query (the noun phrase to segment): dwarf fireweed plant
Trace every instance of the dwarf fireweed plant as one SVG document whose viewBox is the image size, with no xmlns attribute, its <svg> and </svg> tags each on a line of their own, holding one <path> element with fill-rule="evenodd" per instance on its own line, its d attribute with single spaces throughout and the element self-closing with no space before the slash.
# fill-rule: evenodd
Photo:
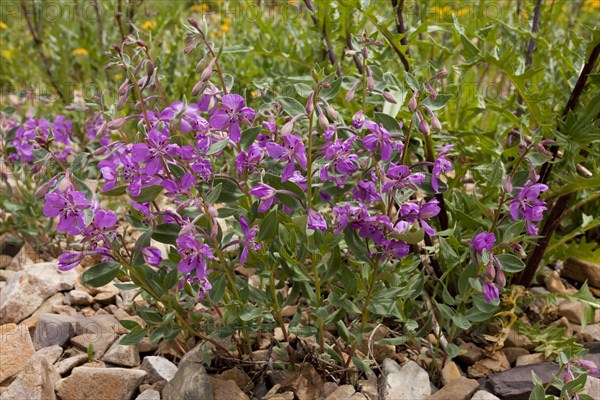
<svg viewBox="0 0 600 400">
<path fill-rule="evenodd" d="M 473 325 L 493 318 L 510 277 L 524 269 L 522 239 L 535 235 L 547 205 L 541 196 L 549 187 L 538 182 L 537 168 L 549 159 L 548 142 L 537 132 L 512 147 L 508 172 L 501 164 L 492 172 L 495 207 L 484 207 L 477 193 L 467 194 L 453 167 L 456 140 L 445 134 L 437 115 L 448 100 L 433 88 L 449 73 L 435 70 L 423 81 L 406 72 L 404 82 L 378 68 L 369 56 L 383 44 L 364 35 L 356 41 L 362 47 L 350 55 L 361 61 L 361 74 L 340 78 L 313 69 L 311 81 L 294 85 L 295 93 L 265 95 L 258 104 L 249 104 L 243 96 L 232 92 L 234 79 L 220 68 L 220 55 L 195 19 L 188 20 L 185 52 L 190 58 L 200 54 L 198 82 L 180 99 L 166 99 L 159 70 L 145 42 L 133 37 L 111 48 L 109 67 L 124 73 L 117 104 L 88 104 L 85 140 L 72 138 L 72 123 L 60 115 L 51 123 L 42 118 L 2 124 L 6 158 L 24 167 L 40 168 L 49 163 L 60 172 L 45 180 L 36 194 L 44 198 L 43 215 L 56 221 L 55 231 L 77 238 L 77 245 L 59 255 L 58 269 L 73 269 L 88 255 L 99 261 L 83 273 L 83 283 L 98 287 L 120 278 L 119 287 L 137 290 L 143 301 L 133 305 L 148 326 L 125 320 L 121 323 L 131 331 L 121 343 L 135 343 L 148 334 L 153 342 L 196 336 L 226 354 L 232 354 L 218 339 L 233 336 L 242 357 L 251 357 L 256 334 L 280 326 L 285 341 L 279 347 L 293 362 L 299 349 L 292 344 L 291 334 L 304 338 L 314 336 L 321 361 L 369 368 L 358 348 L 375 323 L 385 319 L 397 322 L 393 336 L 379 342 L 398 345 L 434 330 L 448 355 L 456 356 L 455 338 Z M 380 110 L 398 101 L 392 92 L 409 89 L 402 122 Z M 283 308 L 299 304 L 295 315 L 286 323 Z M 85 179 L 98 181 L 98 190 L 91 190 Z M 328 331 L 343 341 L 327 339 Z M 75 156 L 71 142 L 81 152 Z"/>
</svg>

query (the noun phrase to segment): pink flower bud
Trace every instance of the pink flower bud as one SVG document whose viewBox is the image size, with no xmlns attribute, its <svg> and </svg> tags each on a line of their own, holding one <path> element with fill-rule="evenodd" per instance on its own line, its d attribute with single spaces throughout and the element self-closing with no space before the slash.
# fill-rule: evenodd
<svg viewBox="0 0 600 400">
<path fill-rule="evenodd" d="M 127 93 L 127 91 L 129 87 L 129 81 L 127 78 L 121 85 L 118 90 L 118 94 L 121 96 Z"/>
<path fill-rule="evenodd" d="M 205 86 L 205 81 L 201 80 L 195 84 L 192 90 L 192 96 L 196 96 L 204 90 Z"/>
<path fill-rule="evenodd" d="M 309 115 L 314 111 L 314 103 L 313 99 L 314 95 L 314 91 L 313 90 L 310 94 L 307 102 L 305 108 L 306 113 Z"/>
<path fill-rule="evenodd" d="M 120 128 L 125 124 L 126 120 L 124 117 L 123 117 L 116 119 L 108 123 L 107 126 L 109 130 L 116 130 Z"/>
<path fill-rule="evenodd" d="M 397 99 L 391 93 L 387 92 L 383 92 L 382 94 L 385 100 L 391 103 L 396 104 L 397 104 Z"/>
<path fill-rule="evenodd" d="M 373 91 L 375 87 L 375 83 L 373 77 L 371 76 L 370 75 L 367 79 L 367 87 L 369 91 Z"/>
<path fill-rule="evenodd" d="M 283 135 L 290 134 L 292 131 L 294 126 L 294 122 L 293 119 L 284 124 L 280 131 L 281 134 Z"/>
<path fill-rule="evenodd" d="M 435 90 L 429 83 L 425 83 L 425 86 L 429 93 L 431 98 L 435 100 L 437 96 L 437 92 Z"/>
<path fill-rule="evenodd" d="M 335 121 L 338 117 L 338 113 L 333 108 L 331 105 L 328 105 L 326 109 L 327 116 L 331 119 Z"/>
<path fill-rule="evenodd" d="M 358 80 L 357 79 L 345 96 L 344 100 L 346 101 L 344 102 L 350 102 L 354 98 L 357 87 L 360 81 Z"/>
<path fill-rule="evenodd" d="M 429 125 L 425 119 L 421 118 L 419 125 L 419 131 L 425 135 L 427 135 L 430 133 L 430 129 Z"/>
<path fill-rule="evenodd" d="M 512 183 L 510 177 L 511 176 L 508 176 L 504 184 L 504 191 L 508 194 L 512 192 L 513 188 Z"/>
<path fill-rule="evenodd" d="M 436 115 L 433 115 L 431 119 L 431 126 L 434 131 L 438 133 L 442 131 L 442 126 L 439 120 Z"/>
<path fill-rule="evenodd" d="M 209 80 L 213 73 L 213 65 L 215 61 L 214 57 L 209 63 L 207 67 L 204 70 L 201 75 L 201 81 L 205 82 Z"/>
<path fill-rule="evenodd" d="M 327 118 L 323 113 L 319 113 L 319 114 L 318 118 L 320 127 L 324 130 L 327 130 L 329 127 L 329 122 Z"/>
<path fill-rule="evenodd" d="M 498 269 L 496 277 L 496 282 L 499 289 L 503 289 L 506 285 L 506 278 L 504 273 L 502 269 Z"/>
<path fill-rule="evenodd" d="M 193 18 L 188 18 L 188 20 L 187 20 L 190 25 L 198 29 L 199 29 L 199 26 L 197 21 Z"/>
<path fill-rule="evenodd" d="M 148 59 L 146 66 L 147 76 L 150 77 L 152 76 L 155 67 L 153 62 L 149 60 Z"/>
<path fill-rule="evenodd" d="M 413 92 L 413 93 L 410 100 L 409 99 L 408 107 L 411 112 L 415 112 L 417 108 L 416 92 Z"/>
<path fill-rule="evenodd" d="M 448 76 L 448 72 L 444 70 L 440 71 L 433 76 L 431 77 L 430 81 L 432 81 L 438 79 L 443 78 L 447 76 Z"/>
</svg>

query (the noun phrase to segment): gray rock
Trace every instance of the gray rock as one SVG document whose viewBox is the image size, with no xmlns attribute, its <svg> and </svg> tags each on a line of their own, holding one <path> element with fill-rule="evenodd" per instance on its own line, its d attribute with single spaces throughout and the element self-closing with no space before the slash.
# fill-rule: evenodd
<svg viewBox="0 0 600 400">
<path fill-rule="evenodd" d="M 0 323 L 19 322 L 28 317 L 39 308 L 46 299 L 60 291 L 65 291 L 73 288 L 77 279 L 79 272 L 74 269 L 66 272 L 60 272 L 57 268 L 57 262 L 51 262 L 47 263 L 41 263 L 30 266 L 18 272 L 8 281 L 6 286 L 2 292 L 2 297 L 0 300 Z"/>
<path fill-rule="evenodd" d="M 73 369 L 71 375 L 58 381 L 56 387 L 56 393 L 63 400 L 80 400 L 131 399 L 133 395 L 144 379 L 146 372 L 141 370 L 118 368 L 96 368 L 81 366 Z"/>
<path fill-rule="evenodd" d="M 106 352 L 102 358 L 102 361 L 119 366 L 128 367 L 134 367 L 140 365 L 140 359 L 138 350 L 136 345 L 123 345 L 119 344 L 119 340 L 118 338 Z"/>
<path fill-rule="evenodd" d="M 55 368 L 60 375 L 63 376 L 67 374 L 74 368 L 85 363 L 88 359 L 87 354 L 83 353 L 78 354 L 60 361 L 55 364 Z"/>
<path fill-rule="evenodd" d="M 195 400 L 199 399 L 210 400 L 214 400 L 213 392 L 211 382 L 203 364 L 188 361 L 180 363 L 179 368 L 173 379 L 163 388 L 163 400 Z"/>
<path fill-rule="evenodd" d="M 40 317 L 34 333 L 33 342 L 36 349 L 38 349 L 54 345 L 65 346 L 74 335 L 75 331 L 71 322 L 72 317 L 53 314 L 43 314 Z"/>
<path fill-rule="evenodd" d="M 531 377 L 531 371 L 534 371 L 544 386 L 558 373 L 559 369 L 557 364 L 544 362 L 542 363 L 516 367 L 503 372 L 492 374 L 487 378 L 486 388 L 492 393 L 498 397 L 508 400 L 527 400 L 534 387 Z"/>
<path fill-rule="evenodd" d="M 56 371 L 52 364 L 50 364 L 46 358 L 41 357 L 40 359 L 30 360 L 5 392 L 0 396 L 0 400 L 20 400 L 24 399 L 31 400 L 55 400 L 56 396 L 54 390 L 56 382 L 60 379 L 60 375 Z"/>
<path fill-rule="evenodd" d="M 148 389 L 150 390 L 146 390 L 138 396 L 137 396 L 135 400 L 159 400 L 161 399 L 160 392 L 157 391 L 152 389 Z"/>
<path fill-rule="evenodd" d="M 144 382 L 152 384 L 162 380 L 167 381 L 171 381 L 174 377 L 177 372 L 177 366 L 165 358 L 156 356 L 149 356 L 144 358 L 140 368 L 144 370 L 148 373 Z"/>
<path fill-rule="evenodd" d="M 418 400 L 425 399 L 431 395 L 431 386 L 428 373 L 412 360 L 408 362 L 401 367 L 394 361 L 390 359 L 386 359 L 383 363 L 383 377 L 381 385 L 382 400 Z"/>
<path fill-rule="evenodd" d="M 475 393 L 471 399 L 472 400 L 500 400 L 498 397 L 484 390 L 480 390 Z"/>
<path fill-rule="evenodd" d="M 479 383 L 473 379 L 469 379 L 461 376 L 460 378 L 451 382 L 435 393 L 427 398 L 429 400 L 446 400 L 450 399 L 455 400 L 468 400 L 479 387 Z"/>
</svg>

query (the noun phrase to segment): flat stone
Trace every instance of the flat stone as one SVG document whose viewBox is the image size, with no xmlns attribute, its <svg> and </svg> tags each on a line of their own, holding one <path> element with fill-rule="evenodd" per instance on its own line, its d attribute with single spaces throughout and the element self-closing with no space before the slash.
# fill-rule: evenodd
<svg viewBox="0 0 600 400">
<path fill-rule="evenodd" d="M 24 367 L 32 356 L 34 355 L 35 351 L 28 329 L 25 325 L 8 324 L 0 326 L 0 367 L 0 383 L 11 377 L 17 375 Z"/>
<path fill-rule="evenodd" d="M 75 332 L 73 326 L 70 321 L 71 317 L 69 317 L 53 314 L 44 314 L 40 317 L 34 333 L 33 342 L 36 349 L 54 345 L 57 345 L 65 347 L 73 336 Z"/>
<path fill-rule="evenodd" d="M 448 361 L 444 366 L 441 371 L 441 380 L 443 385 L 447 385 L 452 382 L 460 379 L 463 377 L 462 372 L 458 366 L 452 361 Z"/>
<path fill-rule="evenodd" d="M 459 346 L 459 353 L 457 358 L 463 365 L 467 366 L 471 366 L 476 362 L 484 358 L 484 354 L 483 350 L 473 343 L 468 342 Z"/>
<path fill-rule="evenodd" d="M 63 350 L 61 346 L 56 345 L 52 346 L 46 347 L 39 350 L 34 354 L 29 362 L 44 359 L 50 364 L 54 364 L 61 356 L 63 354 Z"/>
<path fill-rule="evenodd" d="M 20 322 L 36 311 L 43 303 L 46 299 L 61 291 L 71 290 L 75 284 L 79 272 L 74 269 L 66 272 L 57 271 L 57 262 L 49 262 L 32 265 L 18 272 L 7 282 L 7 286 L 3 289 L 0 301 L 0 323 Z"/>
<path fill-rule="evenodd" d="M 65 297 L 65 304 L 70 305 L 79 305 L 86 306 L 91 304 L 95 300 L 91 295 L 84 291 L 78 290 L 70 290 Z"/>
<path fill-rule="evenodd" d="M 88 359 L 87 354 L 83 353 L 78 354 L 60 361 L 55 364 L 56 371 L 62 376 L 67 374 L 74 368 L 85 363 Z"/>
<path fill-rule="evenodd" d="M 600 265 L 584 260 L 573 258 L 569 258 L 564 262 L 564 266 L 561 272 L 562 276 L 582 283 L 587 281 L 589 285 L 600 289 Z"/>
<path fill-rule="evenodd" d="M 530 354 L 528 350 L 520 347 L 506 347 L 501 349 L 501 350 L 505 355 L 507 359 L 511 365 L 514 365 L 517 359 L 521 356 Z"/>
<path fill-rule="evenodd" d="M 94 400 L 117 399 L 131 399 L 133 395 L 144 379 L 146 372 L 141 370 L 118 368 L 92 368 L 83 366 L 74 368 L 70 376 L 59 380 L 56 386 L 56 392 L 61 399 L 66 400 Z"/>
<path fill-rule="evenodd" d="M 510 368 L 510 364 L 504 353 L 500 352 L 496 352 L 491 356 L 481 360 L 477 362 L 468 368 L 468 376 L 471 378 L 481 378 L 489 375 L 492 373 L 505 371 Z"/>
<path fill-rule="evenodd" d="M 534 387 L 531 377 L 531 371 L 535 372 L 544 386 L 552 380 L 559 370 L 558 364 L 544 362 L 525 366 L 515 367 L 506 371 L 489 375 L 486 384 L 486 389 L 501 399 L 520 400 L 527 400 Z"/>
<path fill-rule="evenodd" d="M 386 359 L 383 363 L 383 377 L 381 385 L 382 400 L 418 400 L 425 399 L 431 395 L 431 385 L 428 373 L 412 360 L 409 361 L 401 367 L 394 361 L 390 359 Z"/>
<path fill-rule="evenodd" d="M 136 345 L 123 345 L 119 344 L 119 340 L 123 337 L 117 339 L 106 352 L 102 358 L 102 361 L 115 365 L 125 367 L 134 367 L 140 365 L 140 359 L 138 350 Z"/>
<path fill-rule="evenodd" d="M 152 384 L 159 381 L 171 381 L 177 373 L 177 366 L 170 361 L 163 357 L 155 356 L 149 356 L 144 358 L 140 368 L 148 373 L 147 374 L 144 382 L 147 383 Z"/>
<path fill-rule="evenodd" d="M 238 386 L 234 381 L 230 380 L 224 380 L 213 378 L 211 378 L 212 382 L 214 400 L 251 400 Z"/>
<path fill-rule="evenodd" d="M 224 380 L 231 380 L 235 382 L 241 390 L 248 390 L 253 387 L 252 383 L 250 379 L 246 373 L 240 369 L 236 367 L 230 369 L 223 372 L 215 377 Z"/>
<path fill-rule="evenodd" d="M 544 282 L 548 291 L 552 293 L 565 294 L 573 294 L 578 291 L 575 289 L 568 289 L 562 281 L 560 276 L 557 271 L 552 271 L 544 278 Z"/>
<path fill-rule="evenodd" d="M 563 300 L 558 306 L 558 313 L 559 315 L 567 318 L 570 322 L 580 325 L 582 325 L 584 313 L 584 307 L 583 303 L 579 302 L 572 302 L 569 300 Z M 595 315 L 595 320 L 587 323 L 600 323 L 600 311 L 596 310 Z"/>
<path fill-rule="evenodd" d="M 529 337 L 511 328 L 508 333 L 505 340 L 505 347 L 520 347 L 528 350 L 533 351 L 536 346 L 533 343 L 529 338 Z"/>
<path fill-rule="evenodd" d="M 135 400 L 159 400 L 161 399 L 160 392 L 156 390 L 152 389 L 151 389 L 143 391 L 140 395 L 137 396 Z"/>
<path fill-rule="evenodd" d="M 468 400 L 479 388 L 479 384 L 477 380 L 461 377 L 460 379 L 454 380 L 432 395 L 427 398 L 429 400 Z"/>
<path fill-rule="evenodd" d="M 309 400 L 319 398 L 321 395 L 324 383 L 321 377 L 310 363 L 303 363 L 300 367 L 291 374 L 281 385 L 282 391 L 293 391 L 298 400 Z"/>
<path fill-rule="evenodd" d="M 335 391 L 328 396 L 327 395 L 326 400 L 343 400 L 348 399 L 356 392 L 353 386 L 351 385 L 343 385 L 338 387 Z"/>
<path fill-rule="evenodd" d="M 478 390 L 471 398 L 471 400 L 500 400 L 498 397 L 484 390 Z"/>
<path fill-rule="evenodd" d="M 52 296 L 45 300 L 39 308 L 29 317 L 22 321 L 23 324 L 27 326 L 29 330 L 33 330 L 37 326 L 40 317 L 44 314 L 50 313 L 53 311 L 53 307 L 58 305 L 62 305 L 64 300 L 64 294 L 60 293 L 56 293 L 56 294 Z"/>
<path fill-rule="evenodd" d="M 116 339 L 116 335 L 112 333 L 102 333 L 98 334 L 84 334 L 76 336 L 71 339 L 71 343 L 78 348 L 86 352 L 87 352 L 88 346 L 92 345 L 94 352 L 95 358 L 101 358 L 104 354 L 110 347 Z"/>
<path fill-rule="evenodd" d="M 162 392 L 163 400 L 192 400 L 197 399 L 214 400 L 213 390 L 210 378 L 207 374 L 203 364 L 190 361 L 181 361 L 177 372 L 171 381 L 167 383 Z"/>
<path fill-rule="evenodd" d="M 60 375 L 56 371 L 53 365 L 44 357 L 28 362 L 5 392 L 0 396 L 0 400 L 18 400 L 22 399 L 33 400 L 56 400 L 55 389 L 55 383 L 60 379 Z"/>
<path fill-rule="evenodd" d="M 114 304 L 115 302 L 116 294 L 112 292 L 101 292 L 94 296 L 93 300 L 98 303 L 103 304 Z"/>
<path fill-rule="evenodd" d="M 516 366 L 520 366 L 534 364 L 542 362 L 546 359 L 545 358 L 544 354 L 540 353 L 536 353 L 532 354 L 524 355 L 518 357 L 516 361 Z"/>
</svg>

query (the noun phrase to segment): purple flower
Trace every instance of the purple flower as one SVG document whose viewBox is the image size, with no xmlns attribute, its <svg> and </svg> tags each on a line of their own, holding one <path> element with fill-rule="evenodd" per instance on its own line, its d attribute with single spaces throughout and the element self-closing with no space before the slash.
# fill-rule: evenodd
<svg viewBox="0 0 600 400">
<path fill-rule="evenodd" d="M 131 156 L 134 161 L 146 163 L 145 172 L 149 175 L 154 175 L 163 169 L 161 158 L 162 159 L 171 159 L 171 156 L 179 154 L 180 147 L 175 144 L 170 144 L 169 137 L 152 128 L 148 133 L 147 143 L 137 143 L 132 146 L 131 151 Z"/>
<path fill-rule="evenodd" d="M 86 121 L 86 130 L 88 139 L 93 140 L 98 139 L 100 145 L 104 146 L 108 145 L 110 141 L 110 137 L 108 133 L 107 125 L 104 121 L 102 114 L 98 113 Z"/>
<path fill-rule="evenodd" d="M 58 115 L 53 123 L 52 130 L 56 141 L 66 144 L 68 144 L 70 137 L 72 134 L 72 121 L 66 120 L 64 115 Z"/>
<path fill-rule="evenodd" d="M 538 229 L 534 222 L 540 222 L 543 218 L 543 213 L 546 209 L 546 201 L 538 199 L 539 195 L 548 189 L 547 185 L 539 183 L 534 183 L 528 179 L 524 187 L 520 188 L 519 192 L 512 201 L 509 207 L 511 216 L 514 220 L 518 220 L 520 214 L 526 222 L 526 229 L 529 235 L 537 235 Z"/>
<path fill-rule="evenodd" d="M 322 214 L 312 209 L 308 209 L 308 213 L 307 224 L 308 228 L 314 230 L 327 231 L 327 224 Z"/>
<path fill-rule="evenodd" d="M 364 203 L 381 200 L 381 197 L 377 191 L 375 185 L 372 181 L 364 180 L 359 180 L 357 187 L 353 191 L 354 198 L 358 201 L 360 201 Z"/>
<path fill-rule="evenodd" d="M 90 208 L 90 205 L 82 192 L 75 191 L 71 186 L 65 193 L 54 192 L 45 195 L 46 203 L 43 210 L 45 216 L 52 218 L 59 216 L 59 222 L 56 229 L 61 232 L 65 232 L 74 235 L 80 234 L 87 224 L 83 210 Z"/>
<path fill-rule="evenodd" d="M 499 291 L 495 284 L 492 282 L 485 281 L 483 284 L 482 289 L 482 293 L 484 298 L 487 302 L 491 302 L 495 299 L 499 299 Z"/>
<path fill-rule="evenodd" d="M 438 179 L 440 175 L 452 171 L 452 164 L 445 157 L 446 153 L 454 146 L 452 145 L 447 145 L 442 148 L 438 153 L 438 157 L 435 161 L 432 170 L 432 177 L 431 181 L 433 189 L 437 192 L 439 191 L 439 184 Z"/>
<path fill-rule="evenodd" d="M 258 197 L 262 202 L 261 206 L 259 208 L 258 212 L 264 212 L 268 210 L 276 200 L 276 190 L 273 188 L 265 184 L 259 184 L 250 190 L 250 194 Z"/>
<path fill-rule="evenodd" d="M 257 226 L 249 227 L 249 223 L 247 219 L 242 215 L 240 217 L 240 224 L 244 239 L 241 240 L 244 246 L 240 256 L 240 262 L 243 266 L 246 263 L 248 255 L 249 249 L 256 251 L 262 248 L 262 244 L 254 242 L 258 228 Z"/>
<path fill-rule="evenodd" d="M 496 240 L 494 233 L 481 232 L 474 236 L 473 241 L 469 242 L 469 246 L 474 249 L 480 256 L 483 252 L 483 250 L 487 250 L 488 252 L 492 251 L 494 244 Z"/>
<path fill-rule="evenodd" d="M 371 133 L 365 136 L 362 142 L 364 147 L 374 153 L 378 149 L 379 149 L 382 161 L 388 161 L 390 158 L 395 147 L 401 152 L 402 145 L 401 143 L 395 144 L 393 143 L 387 130 L 380 125 L 372 121 L 365 121 L 364 125 Z"/>
<path fill-rule="evenodd" d="M 196 184 L 196 179 L 194 175 L 188 172 L 187 172 L 179 179 L 166 179 L 162 181 L 162 184 L 165 188 L 167 192 L 165 195 L 168 197 L 175 197 L 182 194 L 190 194 L 190 188 Z"/>
<path fill-rule="evenodd" d="M 83 252 L 77 251 L 66 251 L 59 256 L 58 265 L 58 269 L 64 272 L 72 269 L 79 265 L 85 256 Z"/>
<path fill-rule="evenodd" d="M 100 209 L 98 203 L 93 199 L 92 209 L 94 214 L 91 224 L 80 233 L 85 237 L 84 242 L 91 242 L 93 250 L 103 249 L 110 252 L 111 242 L 109 235 L 114 237 L 114 231 L 117 227 L 118 217 L 113 211 Z"/>
<path fill-rule="evenodd" d="M 301 137 L 291 134 L 282 135 L 282 141 L 283 145 L 281 145 L 271 142 L 266 143 L 266 148 L 270 157 L 288 162 L 284 168 L 281 181 L 285 182 L 291 177 L 295 170 L 295 166 L 294 162 L 295 160 L 302 169 L 306 169 L 307 163 L 306 150 L 304 144 L 300 138 Z"/>
<path fill-rule="evenodd" d="M 145 247 L 140 250 L 146 262 L 150 265 L 156 267 L 161 263 L 162 259 L 161 251 L 158 248 L 151 246 L 147 247 Z"/>
<path fill-rule="evenodd" d="M 592 361 L 584 360 L 576 360 L 572 361 L 573 364 L 581 367 L 586 369 L 590 375 L 598 375 L 600 371 L 599 367 L 593 362 Z"/>
<path fill-rule="evenodd" d="M 402 220 L 412 223 L 418 220 L 425 232 L 430 236 L 435 236 L 435 232 L 431 226 L 427 222 L 428 218 L 429 220 L 440 213 L 439 201 L 434 198 L 428 202 L 420 205 L 413 202 L 408 202 L 401 205 L 400 212 L 400 216 Z"/>
<path fill-rule="evenodd" d="M 249 125 L 254 118 L 255 113 L 253 109 L 245 106 L 245 102 L 242 96 L 235 94 L 228 94 L 222 97 L 222 108 L 217 110 L 210 119 L 210 125 L 214 128 L 220 130 L 229 128 L 230 139 L 234 142 L 239 142 L 241 137 L 240 122 Z"/>
<path fill-rule="evenodd" d="M 351 143 L 358 139 L 358 136 L 352 136 L 344 141 L 339 139 L 334 142 L 328 142 L 323 146 L 324 160 L 330 161 L 320 170 L 320 178 L 323 180 L 334 180 L 339 187 L 342 187 L 346 179 L 346 176 L 353 174 L 358 168 L 358 156 L 352 152 Z M 342 175 L 342 177 L 331 177 L 329 173 L 336 175 Z"/>
<path fill-rule="evenodd" d="M 384 240 L 381 244 L 385 256 L 392 258 L 401 259 L 410 253 L 410 247 L 407 243 L 397 240 Z"/>
<path fill-rule="evenodd" d="M 363 125 L 365 120 L 365 116 L 362 110 L 360 110 L 354 114 L 352 118 L 352 126 L 356 129 L 361 129 Z"/>
<path fill-rule="evenodd" d="M 403 188 L 409 188 L 415 190 L 417 189 L 415 185 L 422 184 L 426 176 L 422 173 L 411 173 L 410 169 L 408 166 L 396 164 L 392 162 L 389 166 L 386 176 L 387 180 L 383 187 L 383 192 L 396 191 Z"/>
<path fill-rule="evenodd" d="M 185 274 L 188 274 L 194 271 L 197 278 L 201 279 L 205 278 L 208 272 L 206 260 L 213 260 L 214 258 L 212 251 L 208 245 L 198 242 L 191 232 L 190 234 L 184 235 L 176 239 L 177 248 L 182 257 L 182 258 L 178 265 L 179 271 Z"/>
<path fill-rule="evenodd" d="M 200 114 L 200 109 L 198 104 L 189 104 L 184 109 L 184 103 L 180 101 L 176 101 L 171 104 L 171 106 L 164 109 L 160 114 L 159 119 L 163 121 L 171 121 L 179 118 L 180 128 L 183 133 L 187 133 L 193 130 L 204 133 L 208 132 L 209 124 Z"/>
<path fill-rule="evenodd" d="M 236 159 L 236 169 L 238 173 L 242 174 L 246 173 L 250 174 L 258 172 L 257 166 L 262 161 L 263 154 L 260 148 L 257 144 L 253 144 L 248 150 L 248 152 L 242 151 L 239 153 Z"/>
</svg>

